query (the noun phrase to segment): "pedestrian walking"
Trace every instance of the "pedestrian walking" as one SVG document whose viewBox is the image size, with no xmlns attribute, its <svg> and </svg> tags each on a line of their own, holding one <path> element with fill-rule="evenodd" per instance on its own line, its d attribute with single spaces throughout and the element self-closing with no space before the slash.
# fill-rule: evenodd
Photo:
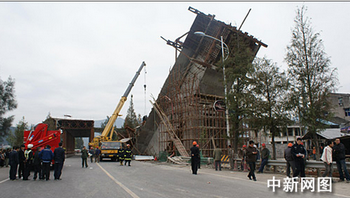
<svg viewBox="0 0 350 198">
<path fill-rule="evenodd" d="M 293 145 L 291 150 L 294 158 L 295 168 L 295 172 L 293 172 L 293 177 L 298 177 L 296 176 L 300 175 L 300 177 L 305 177 L 305 160 L 304 160 L 306 155 L 306 151 L 302 143 L 302 138 L 298 136 L 296 144 Z"/>
<path fill-rule="evenodd" d="M 321 160 L 324 162 L 325 166 L 325 171 L 322 176 L 322 177 L 326 177 L 328 174 L 328 177 L 332 177 L 333 170 L 333 166 L 332 161 L 333 163 L 332 156 L 334 143 L 332 141 L 328 141 L 327 144 L 327 145 L 324 149 L 323 153 L 321 157 Z"/>
<path fill-rule="evenodd" d="M 339 178 L 338 182 L 343 182 L 344 180 L 344 174 L 348 184 L 349 182 L 350 184 L 350 178 L 345 161 L 345 148 L 344 144 L 341 143 L 339 138 L 338 137 L 335 141 L 336 144 L 334 145 L 333 150 L 334 153 L 333 153 L 337 166 L 337 167 L 339 174 L 340 180 Z M 343 172 L 344 170 L 344 173 Z"/>
<path fill-rule="evenodd" d="M 90 158 L 92 164 L 93 162 L 94 157 L 95 159 L 95 149 L 92 147 L 91 146 L 89 150 L 89 154 Z"/>
<path fill-rule="evenodd" d="M 287 177 L 291 177 L 290 173 L 290 169 L 292 169 L 293 175 L 295 171 L 295 166 L 294 157 L 291 150 L 293 145 L 292 143 L 288 143 L 288 147 L 285 149 L 284 153 L 284 157 L 286 161 L 286 168 L 287 166 L 286 173 Z"/>
<path fill-rule="evenodd" d="M 23 180 L 28 180 L 28 178 L 30 174 L 30 170 L 32 169 L 33 159 L 33 153 L 31 149 L 33 146 L 32 144 L 28 144 L 27 149 L 28 150 L 25 150 L 24 154 L 25 156 L 24 167 Z"/>
<path fill-rule="evenodd" d="M 19 157 L 18 153 L 20 148 L 18 146 L 14 146 L 13 149 L 13 150 L 9 155 L 9 163 L 10 167 L 9 176 L 10 180 L 14 180 L 16 179 L 16 175 L 19 162 Z"/>
<path fill-rule="evenodd" d="M 221 162 L 222 150 L 219 148 L 215 148 L 213 152 L 214 163 L 215 165 L 215 170 L 218 171 L 218 167 L 220 172 L 221 170 Z"/>
<path fill-rule="evenodd" d="M 21 179 L 23 175 L 24 171 L 24 164 L 25 158 L 24 153 L 25 145 L 22 144 L 20 147 L 20 149 L 18 153 L 19 157 L 19 161 L 18 174 L 18 178 Z"/>
<path fill-rule="evenodd" d="M 249 174 L 247 176 L 251 181 L 253 177 L 254 182 L 255 181 L 256 181 L 255 171 L 256 163 L 256 156 L 258 152 L 255 146 L 254 145 L 254 141 L 250 140 L 252 141 L 249 141 L 249 145 L 246 150 L 246 160 L 249 166 Z"/>
<path fill-rule="evenodd" d="M 42 148 L 40 147 L 38 147 L 37 150 L 34 155 L 33 166 L 34 171 L 34 175 L 33 180 L 36 180 L 39 173 L 39 179 L 41 180 L 43 179 L 42 168 L 42 162 L 39 156 L 40 151 L 41 153 Z"/>
<path fill-rule="evenodd" d="M 51 147 L 52 146 L 48 145 L 41 151 L 40 150 L 39 156 L 42 161 L 42 166 L 43 174 L 45 177 L 46 181 L 50 180 L 50 166 L 54 157 L 54 155 L 52 151 L 51 152 Z"/>
<path fill-rule="evenodd" d="M 99 163 L 100 161 L 101 151 L 98 146 L 97 148 L 96 146 L 95 155 L 95 163 Z"/>
<path fill-rule="evenodd" d="M 132 157 L 132 152 L 130 148 L 130 144 L 127 144 L 127 148 L 125 149 L 124 153 L 125 167 L 128 162 L 128 166 L 130 166 L 130 164 Z"/>
<path fill-rule="evenodd" d="M 191 152 L 191 162 L 192 174 L 197 175 L 198 168 L 199 158 L 199 150 L 197 146 L 196 147 L 197 143 L 196 141 L 193 141 L 193 148 L 192 146 L 190 150 Z"/>
<path fill-rule="evenodd" d="M 57 180 L 61 180 L 62 169 L 64 164 L 65 158 L 65 152 L 63 148 L 62 149 L 62 144 L 60 141 L 59 146 L 59 147 L 54 150 L 54 163 L 55 161 L 54 168 L 54 179 Z"/>
<path fill-rule="evenodd" d="M 263 148 L 261 152 L 261 163 L 260 167 L 258 171 L 258 173 L 263 173 L 264 168 L 265 166 L 268 162 L 268 160 L 270 153 L 269 149 L 266 148 L 266 144 L 264 142 L 262 145 Z"/>
<path fill-rule="evenodd" d="M 124 149 L 122 145 L 118 150 L 118 156 L 120 164 L 120 166 L 123 166 L 124 156 Z"/>
<path fill-rule="evenodd" d="M 82 168 L 84 168 L 84 164 L 86 169 L 88 166 L 87 161 L 88 155 L 88 151 L 84 145 L 83 148 L 81 152 L 82 154 L 81 153 L 82 163 Z"/>
</svg>

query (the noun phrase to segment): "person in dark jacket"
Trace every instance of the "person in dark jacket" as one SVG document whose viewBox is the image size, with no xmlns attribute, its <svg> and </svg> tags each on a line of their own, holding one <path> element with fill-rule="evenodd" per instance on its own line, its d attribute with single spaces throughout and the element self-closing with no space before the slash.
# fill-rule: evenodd
<svg viewBox="0 0 350 198">
<path fill-rule="evenodd" d="M 32 144 L 28 144 L 27 149 L 24 153 L 25 156 L 24 167 L 23 180 L 28 180 L 29 174 L 30 176 L 30 171 L 32 167 L 33 161 L 33 153 L 31 149 L 33 146 Z"/>
<path fill-rule="evenodd" d="M 132 152 L 130 148 L 130 144 L 127 144 L 127 147 L 124 152 L 124 156 L 125 164 L 124 163 L 125 167 L 128 162 L 128 166 L 130 166 L 130 164 L 132 157 Z"/>
<path fill-rule="evenodd" d="M 304 159 L 306 155 L 306 151 L 302 143 L 302 138 L 300 137 L 297 138 L 297 143 L 293 145 L 291 151 L 294 158 L 295 168 L 295 172 L 293 172 L 293 177 L 297 177 L 300 174 L 301 177 L 305 177 L 305 161 Z"/>
<path fill-rule="evenodd" d="M 63 148 L 62 149 L 62 144 L 60 141 L 59 146 L 59 147 L 54 150 L 54 176 L 55 180 L 61 180 L 60 176 L 61 177 L 63 165 L 65 160 L 65 152 Z"/>
<path fill-rule="evenodd" d="M 268 161 L 268 160 L 270 153 L 269 149 L 267 149 L 265 143 L 263 143 L 262 146 L 263 148 L 261 152 L 261 163 L 258 173 L 263 173 L 264 168 Z"/>
<path fill-rule="evenodd" d="M 285 149 L 284 154 L 284 159 L 285 157 L 287 167 L 286 172 L 287 177 L 291 177 L 290 172 L 290 170 L 291 168 L 294 175 L 295 167 L 294 158 L 291 150 L 293 145 L 292 143 L 288 143 L 288 147 Z"/>
<path fill-rule="evenodd" d="M 24 164 L 25 158 L 24 153 L 25 149 L 25 145 L 22 144 L 20 147 L 20 149 L 18 153 L 19 157 L 19 161 L 18 174 L 19 179 L 21 179 L 22 175 L 23 177 L 24 171 Z"/>
<path fill-rule="evenodd" d="M 120 163 L 120 166 L 123 166 L 124 156 L 124 149 L 122 145 L 118 150 L 118 159 Z"/>
<path fill-rule="evenodd" d="M 92 147 L 90 147 L 89 152 L 91 163 L 93 163 L 93 159 L 95 158 L 95 149 Z M 96 161 L 95 162 L 96 164 Z"/>
<path fill-rule="evenodd" d="M 82 168 L 84 168 L 84 164 L 87 169 L 88 166 L 87 161 L 88 155 L 88 151 L 85 146 L 84 146 L 81 152 L 83 154 L 81 155 L 82 161 Z"/>
<path fill-rule="evenodd" d="M 344 170 L 346 181 L 347 179 L 347 183 L 350 183 L 350 177 L 348 172 L 347 169 L 345 161 L 345 150 L 344 143 L 343 145 L 340 141 L 340 139 L 336 139 L 335 142 L 335 144 L 333 148 L 333 156 L 336 162 L 337 166 L 337 167 L 339 174 L 340 180 L 339 178 L 338 182 L 343 182 L 344 180 L 344 176 L 343 172 Z"/>
<path fill-rule="evenodd" d="M 41 180 L 43 179 L 42 170 L 42 164 L 41 160 L 39 156 L 39 154 L 41 151 L 42 150 L 41 147 L 38 147 L 37 150 L 34 155 L 33 165 L 34 171 L 34 175 L 33 180 L 36 180 L 37 178 L 38 173 L 39 175 L 39 179 Z"/>
<path fill-rule="evenodd" d="M 190 150 L 191 152 L 191 160 L 192 174 L 193 174 L 197 175 L 198 167 L 198 163 L 200 162 L 199 159 L 200 155 L 199 157 L 199 148 L 195 145 L 197 145 L 197 142 L 195 141 L 193 141 L 193 148 L 192 146 Z"/>
<path fill-rule="evenodd" d="M 256 163 L 256 156 L 258 152 L 257 151 L 256 147 L 254 145 L 254 141 L 249 141 L 249 145 L 246 150 L 246 162 L 248 163 L 250 170 L 249 174 L 246 176 L 251 180 L 253 176 L 253 180 L 256 181 L 256 177 L 254 171 L 255 171 Z"/>
<path fill-rule="evenodd" d="M 39 154 L 40 159 L 42 160 L 43 168 L 43 175 L 45 175 L 46 181 L 48 181 L 50 177 L 50 166 L 54 156 L 53 152 L 50 150 L 51 146 L 49 145 L 47 145 L 45 149 L 42 150 Z"/>
<path fill-rule="evenodd" d="M 101 149 L 100 151 L 99 147 L 96 147 L 95 154 L 95 163 L 99 163 L 100 161 Z"/>
<path fill-rule="evenodd" d="M 10 180 L 15 180 L 16 178 L 17 169 L 19 162 L 19 156 L 18 154 L 19 148 L 18 146 L 14 146 L 12 152 L 10 152 L 9 157 L 10 172 L 9 173 Z"/>
</svg>

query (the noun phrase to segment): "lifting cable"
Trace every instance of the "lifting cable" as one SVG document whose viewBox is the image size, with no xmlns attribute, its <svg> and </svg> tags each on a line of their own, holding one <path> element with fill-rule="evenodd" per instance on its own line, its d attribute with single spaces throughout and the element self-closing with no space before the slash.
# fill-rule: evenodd
<svg viewBox="0 0 350 198">
<path fill-rule="evenodd" d="M 144 115 L 146 115 L 146 73 L 147 75 L 146 67 L 144 67 Z"/>
</svg>

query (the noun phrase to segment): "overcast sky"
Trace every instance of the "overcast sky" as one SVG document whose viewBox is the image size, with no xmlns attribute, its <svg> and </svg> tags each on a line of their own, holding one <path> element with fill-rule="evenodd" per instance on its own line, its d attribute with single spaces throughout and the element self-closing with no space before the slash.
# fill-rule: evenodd
<svg viewBox="0 0 350 198">
<path fill-rule="evenodd" d="M 197 15 L 187 10 L 191 6 L 207 14 L 214 14 L 216 19 L 239 27 L 249 9 L 252 9 L 241 30 L 268 44 L 268 48 L 261 48 L 258 54 L 259 58 L 265 56 L 286 69 L 285 57 L 286 47 L 291 41 L 291 30 L 294 26 L 295 11 L 298 6 L 303 6 L 302 2 L 290 3 L 188 3 L 93 3 L 12 3 L 0 2 L 0 78 L 5 81 L 10 76 L 16 80 L 15 91 L 19 108 L 6 114 L 15 116 L 14 126 L 24 116 L 28 124 L 35 124 L 44 120 L 49 113 L 55 117 L 63 117 L 66 113 L 78 118 L 99 120 L 111 115 L 142 61 L 146 62 L 147 75 L 145 80 L 143 71 L 133 89 L 135 112 L 142 115 L 150 113 L 151 105 L 149 101 L 152 93 L 156 98 L 175 60 L 175 51 L 159 37 L 174 40 L 188 31 Z M 325 51 L 331 59 L 332 67 L 338 68 L 339 86 L 338 92 L 350 93 L 349 41 L 347 37 L 350 31 L 349 3 L 304 3 L 308 8 L 307 14 L 311 19 L 314 30 L 320 33 L 320 38 L 324 41 Z M 130 101 L 130 96 L 120 113 L 125 117 Z M 146 104 L 143 86 L 145 81 L 147 85 Z"/>
</svg>

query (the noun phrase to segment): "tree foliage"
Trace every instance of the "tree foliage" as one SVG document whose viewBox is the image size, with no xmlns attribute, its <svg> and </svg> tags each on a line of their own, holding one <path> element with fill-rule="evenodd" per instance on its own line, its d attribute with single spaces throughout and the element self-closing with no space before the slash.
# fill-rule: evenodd
<svg viewBox="0 0 350 198">
<path fill-rule="evenodd" d="M 0 77 L 0 137 L 5 137 L 8 133 L 9 129 L 11 126 L 14 119 L 14 116 L 5 117 L 5 114 L 9 111 L 13 110 L 17 108 L 17 103 L 15 97 L 15 90 L 14 85 L 15 87 L 15 81 L 10 76 L 7 81 L 2 81 Z"/>
<path fill-rule="evenodd" d="M 131 95 L 130 104 L 129 108 L 128 109 L 126 119 L 125 117 L 124 127 L 127 126 L 131 128 L 135 128 L 139 125 L 138 122 L 136 114 L 134 110 L 133 99 L 133 95 Z"/>
<path fill-rule="evenodd" d="M 7 141 L 11 144 L 9 145 L 15 146 L 19 146 L 23 144 L 24 138 L 24 132 L 25 130 L 29 130 L 28 123 L 26 122 L 24 117 L 23 117 L 16 126 L 16 128 L 14 134 L 10 133 L 7 139 Z"/>
<path fill-rule="evenodd" d="M 253 107 L 254 111 L 250 119 L 249 125 L 257 130 L 263 129 L 267 129 L 272 139 L 273 153 L 273 158 L 275 158 L 276 154 L 274 138 L 279 135 L 284 126 L 286 126 L 290 123 L 290 119 L 289 114 L 291 108 L 290 107 L 287 99 L 286 99 L 289 86 L 288 80 L 284 72 L 280 72 L 278 66 L 270 60 L 265 58 L 256 58 L 254 61 L 254 70 L 252 74 L 251 73 L 252 79 L 251 90 L 255 98 L 255 102 L 253 103 Z"/>
<path fill-rule="evenodd" d="M 327 98 L 331 92 L 336 90 L 337 78 L 336 69 L 330 67 L 330 59 L 325 52 L 322 40 L 319 33 L 315 33 L 312 28 L 310 19 L 306 15 L 307 8 L 303 6 L 302 8 L 298 8 L 296 12 L 295 23 L 294 29 L 292 29 L 292 37 L 291 42 L 287 47 L 287 53 L 285 59 L 288 65 L 288 71 L 291 83 L 292 84 L 290 97 L 295 107 L 296 116 L 307 131 L 314 136 L 314 144 L 317 145 L 316 138 L 316 132 L 325 127 L 322 123 L 323 120 L 329 120 L 331 116 L 330 111 L 331 106 L 330 102 Z"/>
</svg>

